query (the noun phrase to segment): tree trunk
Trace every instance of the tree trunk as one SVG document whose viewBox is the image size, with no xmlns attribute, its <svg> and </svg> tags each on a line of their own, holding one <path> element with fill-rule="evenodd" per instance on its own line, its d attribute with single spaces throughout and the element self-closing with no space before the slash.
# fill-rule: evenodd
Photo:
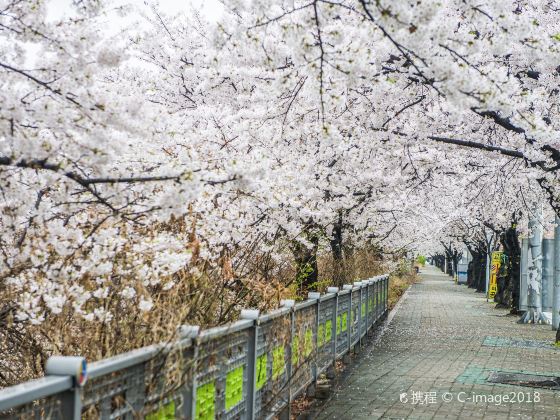
<svg viewBox="0 0 560 420">
<path fill-rule="evenodd" d="M 316 291 L 317 288 L 318 278 L 317 253 L 319 241 L 319 236 L 313 232 L 307 232 L 306 239 L 312 245 L 309 247 L 299 242 L 293 242 L 292 249 L 296 266 L 296 282 L 298 286 L 298 291 L 301 296 L 306 296 L 308 291 Z"/>
<path fill-rule="evenodd" d="M 432 257 L 433 259 L 433 264 L 442 271 L 446 270 L 444 268 L 445 258 L 444 256 L 440 254 L 437 254 Z"/>
<path fill-rule="evenodd" d="M 500 238 L 506 258 L 504 270 L 499 270 L 505 274 L 499 278 L 498 285 L 498 292 L 495 300 L 500 304 L 511 309 L 512 314 L 518 313 L 520 274 L 520 255 L 521 251 L 518 238 L 517 225 L 517 220 L 514 214 L 511 226 L 504 232 L 500 236 Z"/>
<path fill-rule="evenodd" d="M 475 250 L 470 244 L 470 243 L 465 242 L 467 249 L 471 256 L 471 260 L 468 262 L 467 271 L 467 287 L 472 288 L 474 288 L 475 280 L 475 269 L 477 258 Z"/>
<path fill-rule="evenodd" d="M 453 276 L 453 255 L 451 251 L 446 250 L 446 273 L 451 276 Z"/>
<path fill-rule="evenodd" d="M 459 252 L 455 250 L 453 253 L 453 277 L 456 278 L 458 277 L 458 265 L 460 260 L 460 256 Z"/>
<path fill-rule="evenodd" d="M 467 286 L 475 289 L 479 292 L 484 292 L 486 286 L 485 282 L 486 268 L 486 245 L 482 240 L 475 244 L 468 244 L 467 246 L 472 257 L 472 260 L 469 264 Z"/>
<path fill-rule="evenodd" d="M 338 218 L 333 228 L 332 239 L 331 237 L 330 243 L 333 260 L 333 281 L 336 286 L 340 286 L 345 283 L 345 271 L 343 249 L 343 227 L 342 212 L 339 212 Z"/>
</svg>

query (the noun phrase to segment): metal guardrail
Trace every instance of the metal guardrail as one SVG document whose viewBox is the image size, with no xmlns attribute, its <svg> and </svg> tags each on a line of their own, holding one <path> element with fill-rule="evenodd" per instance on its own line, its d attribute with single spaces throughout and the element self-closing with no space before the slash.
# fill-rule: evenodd
<svg viewBox="0 0 560 420">
<path fill-rule="evenodd" d="M 178 418 L 202 420 L 219 419 L 265 419 L 287 415 L 290 403 L 318 379 L 334 362 L 360 343 L 369 330 L 384 317 L 387 311 L 388 276 L 384 275 L 345 286 L 342 291 L 331 287 L 326 294 L 309 293 L 309 300 L 296 304 L 292 301 L 283 301 L 281 308 L 260 316 L 257 310 L 241 311 L 241 320 L 228 325 L 200 331 L 198 327 L 182 326 L 180 332 L 181 339 L 171 344 L 152 345 L 93 363 L 87 368 L 82 358 L 57 356 L 48 360 L 45 377 L 0 390 L 0 419 L 138 419 L 157 420 Z"/>
</svg>

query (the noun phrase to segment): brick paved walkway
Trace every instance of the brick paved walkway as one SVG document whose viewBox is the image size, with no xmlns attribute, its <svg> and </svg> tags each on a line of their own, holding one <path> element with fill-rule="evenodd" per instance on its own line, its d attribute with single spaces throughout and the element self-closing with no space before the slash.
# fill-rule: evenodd
<svg viewBox="0 0 560 420">
<path fill-rule="evenodd" d="M 412 285 L 386 331 L 377 344 L 364 350 L 350 369 L 350 373 L 334 392 L 330 401 L 326 402 L 317 418 L 322 419 L 372 419 L 376 418 L 443 419 L 483 418 L 490 419 L 522 418 L 529 419 L 560 419 L 560 392 L 547 389 L 488 383 L 487 379 L 494 371 L 534 373 L 560 376 L 560 350 L 549 346 L 555 335 L 550 326 L 516 325 L 517 317 L 507 315 L 508 311 L 494 309 L 495 304 L 487 303 L 483 295 L 463 286 L 456 285 L 437 269 L 428 266 L 422 270 L 422 282 Z M 504 395 L 534 399 L 534 391 L 540 392 L 540 402 L 521 402 L 496 404 L 496 399 Z M 422 392 L 423 405 L 412 400 L 419 396 L 413 392 Z M 406 394 L 407 403 L 399 401 L 401 393 Z M 478 402 L 468 401 L 474 395 L 480 395 Z M 452 402 L 443 402 L 443 398 L 452 396 Z"/>
</svg>

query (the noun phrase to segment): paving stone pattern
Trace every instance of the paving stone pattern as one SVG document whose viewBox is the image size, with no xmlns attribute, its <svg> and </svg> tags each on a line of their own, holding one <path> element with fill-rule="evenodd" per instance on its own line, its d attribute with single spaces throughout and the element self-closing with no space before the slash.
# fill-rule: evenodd
<svg viewBox="0 0 560 420">
<path fill-rule="evenodd" d="M 336 388 L 331 399 L 324 404 L 318 415 L 318 419 L 433 419 L 454 419 L 473 418 L 496 419 L 560 419 L 560 392 L 548 389 L 490 383 L 486 381 L 493 372 L 525 373 L 560 377 L 560 350 L 545 344 L 553 342 L 555 333 L 548 325 L 520 325 L 516 323 L 518 317 L 508 315 L 508 310 L 495 309 L 493 302 L 486 302 L 484 295 L 464 286 L 454 284 L 450 278 L 434 267 L 426 266 L 421 272 L 422 281 L 411 287 L 379 342 L 363 350 L 346 377 Z M 525 402 L 496 402 L 505 395 Z M 534 391 L 540 393 L 540 401 L 536 402 Z M 445 403 L 444 398 L 453 400 Z"/>
</svg>

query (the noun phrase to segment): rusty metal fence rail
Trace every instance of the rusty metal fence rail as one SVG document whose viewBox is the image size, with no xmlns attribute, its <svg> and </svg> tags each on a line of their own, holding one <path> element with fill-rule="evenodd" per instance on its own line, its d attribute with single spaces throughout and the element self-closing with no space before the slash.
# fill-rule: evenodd
<svg viewBox="0 0 560 420">
<path fill-rule="evenodd" d="M 0 390 L 0 419 L 131 419 L 144 418 L 148 420 L 177 419 L 264 419 L 289 416 L 290 402 L 300 395 L 342 356 L 361 343 L 368 331 L 385 316 L 388 308 L 388 275 L 384 275 L 345 286 L 340 290 L 331 286 L 325 295 L 311 292 L 305 302 L 283 301 L 280 309 L 261 315 L 255 310 L 242 310 L 240 320 L 231 324 L 206 330 L 191 326 L 181 326 L 179 333 L 180 339 L 172 343 L 149 346 L 86 365 L 84 358 L 55 356 L 48 359 L 45 377 Z"/>
</svg>

